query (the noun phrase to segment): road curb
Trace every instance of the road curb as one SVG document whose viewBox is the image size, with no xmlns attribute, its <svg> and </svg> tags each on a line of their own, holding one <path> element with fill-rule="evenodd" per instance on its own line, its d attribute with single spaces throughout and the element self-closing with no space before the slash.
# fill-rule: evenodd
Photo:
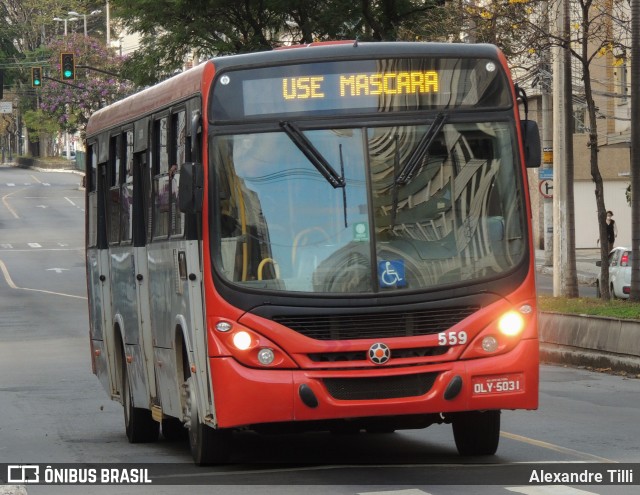
<svg viewBox="0 0 640 495">
<path fill-rule="evenodd" d="M 579 285 L 592 286 L 596 286 L 597 280 L 598 280 L 597 276 L 592 275 L 584 273 L 577 273 L 577 279 Z M 554 272 L 553 267 L 547 266 L 537 266 L 535 270 L 539 273 L 552 276 Z"/>
<path fill-rule="evenodd" d="M 640 374 L 640 321 L 581 315 L 574 315 L 546 312 L 539 314 L 539 332 L 541 359 L 549 362 L 587 366 L 615 371 L 622 371 Z"/>
</svg>

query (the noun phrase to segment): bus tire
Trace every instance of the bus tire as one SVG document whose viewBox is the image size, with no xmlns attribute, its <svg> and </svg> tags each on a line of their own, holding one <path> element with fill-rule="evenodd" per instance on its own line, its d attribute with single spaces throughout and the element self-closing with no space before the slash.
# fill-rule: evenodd
<svg viewBox="0 0 640 495">
<path fill-rule="evenodd" d="M 191 453 L 195 464 L 202 466 L 216 464 L 222 464 L 228 462 L 231 452 L 231 430 L 219 429 L 212 428 L 200 421 L 198 410 L 198 398 L 192 375 L 186 381 L 188 423 L 188 434 Z"/>
<path fill-rule="evenodd" d="M 123 359 L 122 388 L 125 428 L 126 434 L 130 443 L 143 443 L 154 442 L 158 440 L 160 428 L 160 424 L 153 419 L 150 410 L 141 408 L 134 407 L 126 366 Z"/>
<path fill-rule="evenodd" d="M 184 424 L 177 418 L 167 417 L 162 420 L 162 435 L 167 441 L 176 442 L 186 441 L 188 438 L 188 431 Z"/>
<path fill-rule="evenodd" d="M 496 453 L 498 446 L 500 434 L 500 410 L 491 410 L 489 411 L 473 411 L 456 414 L 452 420 L 452 427 L 456 446 L 460 455 L 465 456 L 492 455 Z"/>
</svg>

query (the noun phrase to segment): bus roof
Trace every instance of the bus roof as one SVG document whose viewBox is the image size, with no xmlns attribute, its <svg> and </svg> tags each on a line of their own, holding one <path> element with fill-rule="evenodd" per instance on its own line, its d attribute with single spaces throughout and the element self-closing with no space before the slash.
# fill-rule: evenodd
<svg viewBox="0 0 640 495">
<path fill-rule="evenodd" d="M 303 63 L 307 60 L 322 61 L 381 58 L 398 58 L 424 56 L 447 57 L 453 58 L 461 56 L 475 58 L 498 58 L 499 51 L 496 46 L 488 44 L 476 44 L 417 42 L 326 42 L 302 45 L 296 49 L 281 49 L 265 52 L 259 52 L 226 56 L 212 59 L 216 67 L 216 71 L 225 68 L 258 66 L 262 65 Z"/>
<path fill-rule="evenodd" d="M 444 57 L 498 58 L 500 53 L 494 45 L 476 44 L 414 42 L 341 42 L 312 43 L 291 49 L 223 56 L 215 58 L 196 67 L 128 97 L 94 113 L 90 119 L 86 131 L 88 137 L 115 126 L 124 124 L 202 92 L 202 87 L 205 71 L 221 70 L 229 68 L 247 68 L 267 65 L 303 63 L 307 61 L 332 61 L 358 59 L 429 56 Z"/>
<path fill-rule="evenodd" d="M 95 112 L 88 122 L 86 132 L 87 136 L 99 133 L 106 129 L 134 120 L 152 112 L 157 109 L 165 107 L 200 93 L 203 77 L 206 67 L 212 62 L 206 62 L 194 68 L 188 70 L 167 80 L 138 92 Z"/>
</svg>

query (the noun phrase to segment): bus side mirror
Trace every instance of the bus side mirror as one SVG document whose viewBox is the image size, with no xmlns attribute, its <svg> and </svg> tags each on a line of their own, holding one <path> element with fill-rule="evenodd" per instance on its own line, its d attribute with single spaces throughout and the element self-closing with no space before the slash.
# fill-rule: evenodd
<svg viewBox="0 0 640 495">
<path fill-rule="evenodd" d="M 527 168 L 538 168 L 541 164 L 541 144 L 540 135 L 537 123 L 532 120 L 521 120 L 521 128 L 523 139 L 525 164 Z"/>
<path fill-rule="evenodd" d="M 188 162 L 181 165 L 180 172 L 178 202 L 179 210 L 186 214 L 194 214 L 202 211 L 203 199 L 203 186 L 204 182 L 202 165 L 198 163 Z"/>
</svg>

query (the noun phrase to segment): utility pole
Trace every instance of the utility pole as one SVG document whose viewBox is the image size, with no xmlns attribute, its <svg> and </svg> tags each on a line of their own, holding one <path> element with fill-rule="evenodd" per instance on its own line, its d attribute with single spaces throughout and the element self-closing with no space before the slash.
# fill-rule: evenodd
<svg viewBox="0 0 640 495">
<path fill-rule="evenodd" d="M 551 87 L 552 82 L 550 48 L 548 45 L 542 52 L 541 57 L 541 65 L 539 74 L 541 91 L 542 123 L 542 136 L 543 158 L 542 169 L 549 173 L 553 173 L 553 115 Z M 553 239 L 554 235 L 553 224 L 553 199 L 547 195 L 543 199 L 543 227 L 544 249 L 544 266 L 553 266 Z M 542 3 L 543 18 L 542 19 L 544 33 L 549 33 L 549 6 L 547 0 Z M 542 176 L 538 179 L 542 180 Z"/>
<path fill-rule="evenodd" d="M 640 179 L 640 62 L 639 58 L 640 50 L 640 0 L 631 0 L 632 51 L 631 80 L 631 132 L 630 136 L 631 146 L 631 197 L 632 219 L 632 267 L 630 300 L 640 301 Z"/>
<path fill-rule="evenodd" d="M 553 133 L 554 165 L 553 173 L 554 185 L 553 205 L 554 213 L 554 228 L 553 291 L 555 296 L 577 297 L 578 293 L 575 259 L 575 243 L 573 197 L 573 165 L 572 104 L 570 36 L 570 0 L 563 0 L 558 3 L 555 27 L 556 34 L 562 41 L 561 46 L 555 49 L 553 87 L 554 129 Z"/>
<path fill-rule="evenodd" d="M 553 181 L 554 185 L 553 204 L 553 231 L 554 235 L 553 252 L 553 295 L 558 298 L 563 292 L 564 267 L 562 247 L 566 242 L 566 233 L 563 228 L 566 209 L 565 197 L 563 191 L 565 187 L 564 138 L 567 101 L 564 92 L 564 76 L 565 78 L 563 47 L 556 45 L 553 49 L 553 103 L 554 117 L 553 138 Z M 564 5 L 566 0 L 556 1 L 554 31 L 558 38 L 564 39 Z"/>
</svg>

